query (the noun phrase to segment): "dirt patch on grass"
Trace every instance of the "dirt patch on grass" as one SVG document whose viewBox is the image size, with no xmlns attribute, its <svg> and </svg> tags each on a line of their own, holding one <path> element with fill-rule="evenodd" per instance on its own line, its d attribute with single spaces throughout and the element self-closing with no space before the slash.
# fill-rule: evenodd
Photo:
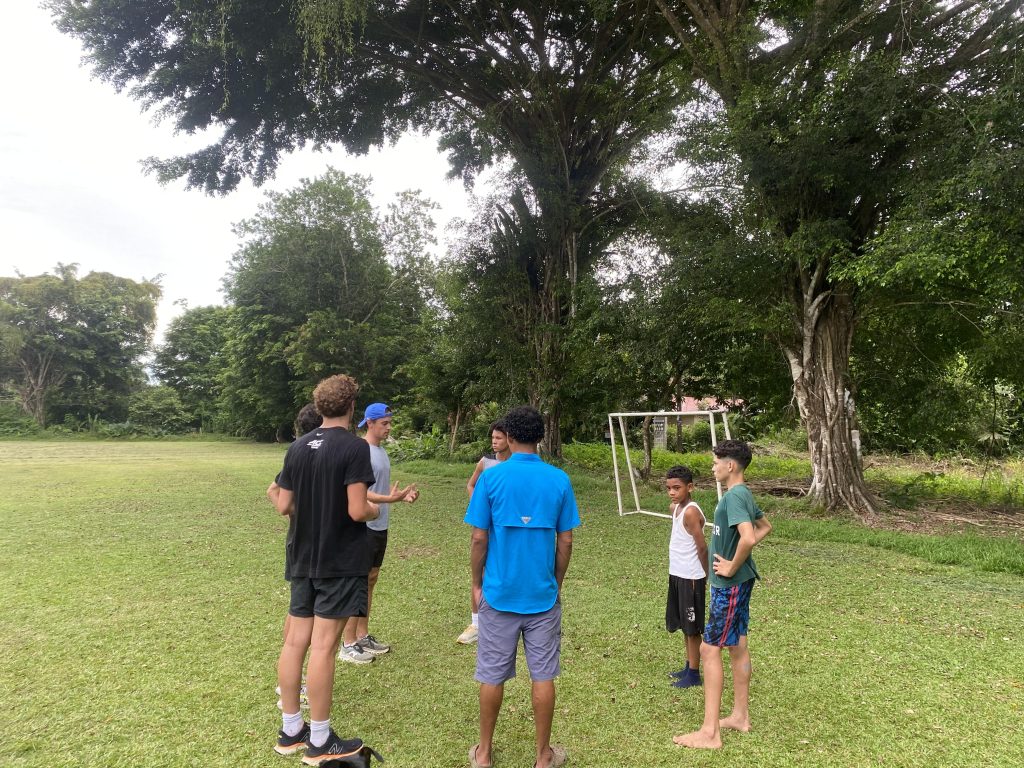
<svg viewBox="0 0 1024 768">
<path fill-rule="evenodd" d="M 1024 540 L 1024 510 L 1018 508 L 988 507 L 960 499 L 931 499 L 922 502 L 908 510 L 885 504 L 873 514 L 857 516 L 858 520 L 869 527 L 929 534 L 958 533 L 973 533 L 981 535 L 1008 536 Z"/>
<path fill-rule="evenodd" d="M 440 554 L 440 550 L 435 547 L 424 545 L 404 545 L 395 547 L 393 551 L 389 547 L 389 554 L 402 560 L 411 559 L 426 559 L 435 557 Z"/>
</svg>

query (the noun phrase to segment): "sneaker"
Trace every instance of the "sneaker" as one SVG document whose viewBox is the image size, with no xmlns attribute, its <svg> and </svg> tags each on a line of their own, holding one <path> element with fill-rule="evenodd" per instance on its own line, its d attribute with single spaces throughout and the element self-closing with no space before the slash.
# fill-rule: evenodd
<svg viewBox="0 0 1024 768">
<path fill-rule="evenodd" d="M 688 668 L 684 674 L 670 684 L 674 687 L 683 689 L 693 687 L 702 686 L 702 680 L 699 671 Z"/>
<path fill-rule="evenodd" d="M 307 686 L 303 683 L 300 687 L 299 700 L 300 704 L 300 708 L 308 708 L 309 704 L 308 703 Z M 277 699 L 277 708 L 283 712 L 283 706 L 282 699 Z M 280 698 L 281 692 L 280 685 L 275 688 L 275 692 Z"/>
<path fill-rule="evenodd" d="M 306 749 L 306 753 L 302 759 L 303 764 L 315 766 L 330 760 L 339 760 L 358 753 L 363 747 L 362 739 L 340 739 L 331 728 L 327 739 L 322 746 L 316 747 L 310 742 Z"/>
<path fill-rule="evenodd" d="M 477 626 L 470 624 L 457 638 L 457 643 L 468 645 L 477 641 L 479 632 Z"/>
<path fill-rule="evenodd" d="M 279 731 L 277 743 L 274 748 L 275 752 L 282 755 L 291 755 L 300 750 L 307 748 L 310 735 L 310 727 L 308 723 L 303 722 L 303 726 L 299 733 L 294 736 L 288 736 L 284 730 Z"/>
<path fill-rule="evenodd" d="M 680 679 L 688 675 L 689 670 L 688 666 L 676 671 L 674 671 L 669 673 L 669 676 L 674 679 Z"/>
<path fill-rule="evenodd" d="M 390 646 L 377 640 L 374 636 L 368 634 L 356 642 L 364 651 L 376 656 L 385 654 L 390 651 Z"/>
<path fill-rule="evenodd" d="M 372 662 L 376 656 L 372 653 L 368 652 L 357 642 L 351 645 L 342 643 L 337 656 L 339 660 L 351 663 L 360 664 L 367 664 Z"/>
</svg>

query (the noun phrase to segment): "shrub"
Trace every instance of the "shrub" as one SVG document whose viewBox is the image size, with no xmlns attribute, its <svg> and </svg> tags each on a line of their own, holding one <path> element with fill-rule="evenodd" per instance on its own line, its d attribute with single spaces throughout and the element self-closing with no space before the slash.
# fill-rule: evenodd
<svg viewBox="0 0 1024 768">
<path fill-rule="evenodd" d="M 26 436 L 37 435 L 41 430 L 33 418 L 14 402 L 0 402 L 0 436 Z"/>
</svg>

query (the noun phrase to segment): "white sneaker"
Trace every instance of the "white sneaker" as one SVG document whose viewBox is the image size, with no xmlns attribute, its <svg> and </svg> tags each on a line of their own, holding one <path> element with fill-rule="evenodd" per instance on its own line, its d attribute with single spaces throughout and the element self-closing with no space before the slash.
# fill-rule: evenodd
<svg viewBox="0 0 1024 768">
<path fill-rule="evenodd" d="M 466 645 L 474 643 L 478 640 L 478 627 L 471 624 L 457 637 L 457 643 Z"/>
<path fill-rule="evenodd" d="M 351 645 L 342 643 L 338 652 L 337 659 L 346 662 L 358 664 L 369 664 L 374 660 L 375 656 L 363 649 L 358 642 Z"/>
</svg>

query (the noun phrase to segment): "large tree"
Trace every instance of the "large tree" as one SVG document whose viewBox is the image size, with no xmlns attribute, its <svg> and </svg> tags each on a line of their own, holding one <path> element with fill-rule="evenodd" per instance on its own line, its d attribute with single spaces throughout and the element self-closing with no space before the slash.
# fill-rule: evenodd
<svg viewBox="0 0 1024 768">
<path fill-rule="evenodd" d="M 120 88 L 125 87 L 188 133 L 218 126 L 224 131 L 212 145 L 193 154 L 151 164 L 163 179 L 185 177 L 190 185 L 213 191 L 228 191 L 247 175 L 260 182 L 273 173 L 281 153 L 308 142 L 318 146 L 339 143 L 358 153 L 414 127 L 439 131 L 455 172 L 468 179 L 499 156 L 512 158 L 528 185 L 528 203 L 505 221 L 512 240 L 531 243 L 535 251 L 525 266 L 532 299 L 529 309 L 532 361 L 530 396 L 548 416 L 548 448 L 559 451 L 562 390 L 559 373 L 571 352 L 562 341 L 575 309 L 574 292 L 579 276 L 587 272 L 595 255 L 583 242 L 590 224 L 607 210 L 600 188 L 608 172 L 622 164 L 640 143 L 667 124 L 671 110 L 681 99 L 676 53 L 662 43 L 668 28 L 649 2 L 530 0 L 510 3 L 469 0 L 371 2 L 367 0 L 210 0 L 203 2 L 112 0 L 53 0 L 59 26 L 84 41 L 97 73 Z"/>
<path fill-rule="evenodd" d="M 270 193 L 258 213 L 235 228 L 242 240 L 225 281 L 225 293 L 232 305 L 226 346 L 222 398 L 231 429 L 263 438 L 288 438 L 296 409 L 310 399 L 313 386 L 323 377 L 341 371 L 353 375 L 360 383 L 364 399 L 393 401 L 409 384 L 400 367 L 418 340 L 425 303 L 414 268 L 420 262 L 412 249 L 429 241 L 429 235 L 414 230 L 428 231 L 433 223 L 421 216 L 430 206 L 408 203 L 417 196 L 403 196 L 402 243 L 386 241 L 380 220 L 369 201 L 368 179 L 331 170 L 319 178 L 304 181 L 288 193 Z"/>
<path fill-rule="evenodd" d="M 875 500 L 866 488 L 851 432 L 855 412 L 849 364 L 858 320 L 873 295 L 855 269 L 904 204 L 915 183 L 923 183 L 922 165 L 960 132 L 975 128 L 965 116 L 1013 76 L 1022 35 L 1021 0 L 911 0 L 776 2 L 693 0 L 654 0 L 672 26 L 678 48 L 689 56 L 701 87 L 691 111 L 684 154 L 714 184 L 736 187 L 749 229 L 772 244 L 769 260 L 740 266 L 761 292 L 771 292 L 777 300 L 775 333 L 791 370 L 795 398 L 808 432 L 813 468 L 812 497 L 830 508 L 871 508 Z"/>
<path fill-rule="evenodd" d="M 131 390 L 144 379 L 140 358 L 148 348 L 155 323 L 155 306 L 160 294 L 160 285 L 150 281 L 137 282 L 107 273 L 93 272 L 78 279 L 76 265 L 58 265 L 51 275 L 0 277 L 0 338 L 5 346 L 0 358 L 0 377 L 12 384 L 23 407 L 41 426 L 69 415 L 81 420 L 91 415 L 111 419 L 124 419 Z"/>
<path fill-rule="evenodd" d="M 191 417 L 191 426 L 207 431 L 225 426 L 218 420 L 222 377 L 226 365 L 225 352 L 231 317 L 231 309 L 227 307 L 208 306 L 188 309 L 170 322 L 163 343 L 156 349 L 152 366 L 155 376 L 174 391 Z"/>
</svg>

